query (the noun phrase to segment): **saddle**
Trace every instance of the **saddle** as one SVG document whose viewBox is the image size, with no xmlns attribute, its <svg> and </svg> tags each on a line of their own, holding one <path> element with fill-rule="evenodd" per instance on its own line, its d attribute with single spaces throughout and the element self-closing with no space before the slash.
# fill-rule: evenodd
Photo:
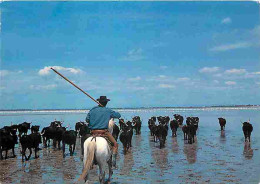
<svg viewBox="0 0 260 184">
<path fill-rule="evenodd" d="M 107 142 L 109 146 L 110 150 L 112 150 L 113 144 L 108 138 L 108 137 L 105 136 L 105 131 L 104 133 L 100 132 L 96 132 L 92 131 L 91 134 L 92 139 L 90 140 L 93 141 L 93 139 L 96 143 L 96 138 L 99 137 L 103 137 Z M 96 157 L 94 155 L 93 165 L 97 165 Z"/>
<path fill-rule="evenodd" d="M 107 142 L 109 146 L 110 150 L 112 150 L 113 144 L 108 138 L 105 134 L 105 131 L 104 133 L 100 133 L 100 132 L 97 133 L 93 131 L 91 133 L 91 137 L 92 137 L 91 141 L 95 140 L 96 143 L 96 137 L 103 137 Z"/>
</svg>

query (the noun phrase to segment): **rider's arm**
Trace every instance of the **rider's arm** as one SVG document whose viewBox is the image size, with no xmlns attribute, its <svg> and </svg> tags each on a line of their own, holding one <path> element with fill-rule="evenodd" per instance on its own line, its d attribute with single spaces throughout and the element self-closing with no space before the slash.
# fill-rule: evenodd
<svg viewBox="0 0 260 184">
<path fill-rule="evenodd" d="M 109 117 L 114 118 L 120 118 L 121 117 L 120 113 L 116 112 L 112 110 L 111 111 L 111 116 Z"/>
<path fill-rule="evenodd" d="M 87 115 L 86 120 L 87 124 L 88 123 L 90 122 L 90 111 Z"/>
</svg>

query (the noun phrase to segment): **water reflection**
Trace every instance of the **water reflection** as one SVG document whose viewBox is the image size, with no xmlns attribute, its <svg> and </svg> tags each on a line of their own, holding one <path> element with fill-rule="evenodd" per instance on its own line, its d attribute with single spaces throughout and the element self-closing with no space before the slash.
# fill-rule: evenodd
<svg viewBox="0 0 260 184">
<path fill-rule="evenodd" d="M 18 164 L 19 160 L 15 158 L 9 158 L 5 160 L 0 160 L 0 183 L 3 182 L 8 183 L 12 183 L 17 180 L 13 179 L 15 178 L 14 175 L 16 176 L 16 173 L 13 172 L 19 167 Z"/>
<path fill-rule="evenodd" d="M 197 152 L 198 150 L 197 146 L 197 142 L 196 142 L 192 144 L 184 144 L 184 147 L 183 151 L 189 164 L 192 164 L 196 162 L 197 158 Z"/>
<path fill-rule="evenodd" d="M 76 161 L 75 160 L 74 156 L 70 156 L 66 157 L 63 161 L 62 165 L 63 171 L 63 181 L 69 181 L 73 179 L 77 173 Z"/>
<path fill-rule="evenodd" d="M 27 161 L 25 162 L 23 167 L 21 168 L 25 171 L 24 172 L 20 177 L 21 178 L 20 182 L 23 183 L 38 183 L 39 179 L 40 181 L 42 177 L 42 172 L 43 172 L 41 168 L 41 162 L 42 162 L 40 158 L 38 159 L 34 159 L 34 157 Z"/>
<path fill-rule="evenodd" d="M 168 168 L 168 153 L 169 153 L 167 148 L 160 149 L 158 148 L 154 148 L 154 150 L 152 150 L 152 154 L 153 160 L 154 160 L 156 165 L 161 169 L 164 170 Z"/>
<path fill-rule="evenodd" d="M 225 132 L 226 131 L 222 130 L 220 136 L 220 142 L 226 142 L 226 137 Z"/>
<path fill-rule="evenodd" d="M 130 151 L 126 152 L 128 153 L 124 155 L 123 165 L 120 170 L 120 174 L 124 174 L 122 175 L 129 173 L 129 171 L 131 171 L 135 163 L 133 158 L 133 154 L 131 149 Z"/>
<path fill-rule="evenodd" d="M 179 146 L 177 141 L 177 137 L 174 137 L 173 140 L 172 145 L 173 143 L 172 147 L 172 151 L 175 153 L 178 153 L 179 151 Z"/>
<path fill-rule="evenodd" d="M 249 142 L 245 142 L 244 147 L 243 154 L 246 159 L 252 159 L 253 155 L 253 149 L 251 147 L 251 143 Z"/>
</svg>

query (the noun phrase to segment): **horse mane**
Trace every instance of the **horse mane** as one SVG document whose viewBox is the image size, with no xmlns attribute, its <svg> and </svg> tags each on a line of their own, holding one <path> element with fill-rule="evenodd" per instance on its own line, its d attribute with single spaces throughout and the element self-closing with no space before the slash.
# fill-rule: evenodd
<svg viewBox="0 0 260 184">
<path fill-rule="evenodd" d="M 111 134 L 113 133 L 113 128 L 115 124 L 114 118 L 111 118 L 109 122 L 109 124 L 108 129 Z"/>
</svg>

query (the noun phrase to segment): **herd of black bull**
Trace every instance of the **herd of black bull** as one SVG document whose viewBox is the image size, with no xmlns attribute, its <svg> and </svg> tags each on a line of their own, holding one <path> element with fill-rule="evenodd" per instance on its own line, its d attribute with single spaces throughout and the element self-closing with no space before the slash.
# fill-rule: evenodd
<svg viewBox="0 0 260 184">
<path fill-rule="evenodd" d="M 69 146 L 70 155 L 73 155 L 75 148 L 77 135 L 81 137 L 81 150 L 83 155 L 83 143 L 90 135 L 90 130 L 85 122 L 77 122 L 75 126 L 75 130 L 66 130 L 66 127 L 62 127 L 62 122 L 58 121 L 53 121 L 49 126 L 42 129 L 41 133 L 39 133 L 39 126 L 31 126 L 31 123 L 24 122 L 24 123 L 17 125 L 6 126 L 0 129 L 0 159 L 3 159 L 2 152 L 5 151 L 5 160 L 7 157 L 8 150 L 12 149 L 13 157 L 16 157 L 14 150 L 16 144 L 18 144 L 18 137 L 21 145 L 22 160 L 29 160 L 33 148 L 35 153 L 35 158 L 38 158 L 37 153 L 39 149 L 39 144 L 43 142 L 44 147 L 50 146 L 50 140 L 53 139 L 53 145 L 56 149 L 58 143 L 58 147 L 60 150 L 60 142 L 62 142 L 63 155 L 65 158 L 65 145 L 68 144 Z M 186 117 L 186 125 L 183 125 L 184 117 L 178 114 L 174 114 L 174 119 L 171 121 L 169 116 L 151 117 L 148 121 L 148 127 L 155 143 L 159 139 L 160 148 L 164 147 L 167 135 L 168 135 L 169 124 L 172 131 L 172 136 L 176 137 L 177 128 L 181 127 L 184 135 L 184 141 L 192 144 L 196 140 L 194 140 L 199 123 L 199 117 Z M 139 116 L 134 116 L 131 121 L 126 121 L 123 119 L 119 119 L 119 127 L 115 124 L 113 128 L 113 135 L 117 142 L 118 137 L 123 145 L 124 153 L 132 146 L 132 141 L 133 131 L 134 129 L 137 135 L 141 133 L 141 128 L 142 122 Z M 250 142 L 250 137 L 254 127 L 248 122 L 244 122 L 242 129 L 244 134 L 245 140 Z M 226 122 L 224 118 L 218 118 L 222 132 L 225 128 Z M 26 149 L 29 149 L 30 153 L 28 157 L 26 155 Z M 31 129 L 31 134 L 27 135 L 29 129 Z M 17 129 L 18 131 L 18 136 L 17 135 Z M 158 124 L 155 122 L 158 121 Z"/>
</svg>

